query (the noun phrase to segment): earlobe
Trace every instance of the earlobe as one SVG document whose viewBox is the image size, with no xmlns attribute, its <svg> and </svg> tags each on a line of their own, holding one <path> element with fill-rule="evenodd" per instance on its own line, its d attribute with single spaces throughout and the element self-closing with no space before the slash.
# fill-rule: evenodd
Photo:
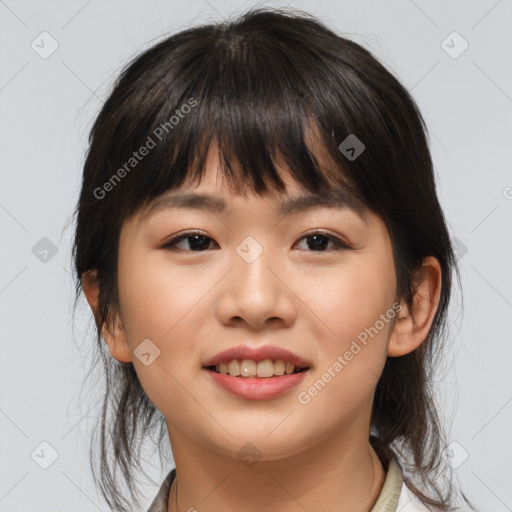
<svg viewBox="0 0 512 512">
<path fill-rule="evenodd" d="M 106 342 L 110 352 L 115 359 L 121 362 L 128 362 L 132 361 L 132 357 L 126 337 L 126 334 L 121 322 L 115 315 L 109 315 L 109 317 L 102 326 L 102 335 Z M 99 282 L 97 278 L 97 271 L 93 269 L 82 274 L 82 287 L 87 300 L 97 322 L 99 321 L 99 292 L 100 294 Z"/>
<path fill-rule="evenodd" d="M 436 258 L 430 256 L 425 258 L 420 268 L 416 271 L 414 280 L 416 288 L 411 308 L 402 302 L 402 308 L 390 336 L 388 347 L 388 357 L 397 357 L 406 355 L 420 346 L 427 336 L 431 326 L 438 307 L 442 285 L 440 264 Z"/>
<path fill-rule="evenodd" d="M 106 342 L 110 352 L 115 359 L 121 362 L 132 362 L 132 357 L 126 337 L 126 334 L 121 323 L 116 319 L 108 323 L 111 325 L 104 324 L 102 328 L 102 335 Z"/>
</svg>

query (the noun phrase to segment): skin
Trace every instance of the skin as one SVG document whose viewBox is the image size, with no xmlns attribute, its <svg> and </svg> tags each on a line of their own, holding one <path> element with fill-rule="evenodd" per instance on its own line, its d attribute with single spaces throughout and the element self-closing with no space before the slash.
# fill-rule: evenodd
<svg viewBox="0 0 512 512">
<path fill-rule="evenodd" d="M 179 510 L 268 512 L 331 511 L 369 512 L 381 492 L 386 473 L 369 443 L 370 418 L 375 388 L 387 357 L 397 357 L 415 350 L 427 337 L 439 300 L 442 273 L 436 258 L 426 258 L 417 274 L 418 291 L 410 311 L 403 302 L 400 318 L 387 323 L 349 363 L 307 404 L 298 402 L 297 394 L 308 389 L 351 345 L 356 336 L 377 321 L 395 303 L 396 283 L 390 236 L 382 218 L 368 211 L 366 222 L 351 209 L 320 207 L 283 218 L 276 210 L 282 199 L 304 193 L 284 169 L 280 171 L 287 185 L 286 194 L 260 197 L 250 194 L 245 199 L 230 189 L 221 177 L 217 157 L 209 158 L 206 176 L 199 186 L 188 184 L 165 195 L 194 191 L 223 197 L 229 205 L 225 213 L 186 209 L 166 209 L 145 217 L 143 209 L 124 223 L 119 239 L 119 308 L 114 310 L 113 322 L 102 327 L 111 355 L 120 361 L 132 361 L 141 383 L 150 400 L 165 416 L 178 475 L 171 490 L 168 511 L 175 512 L 177 482 Z M 222 350 L 244 343 L 254 346 L 269 344 L 281 346 L 311 362 L 311 370 L 300 385 L 270 400 L 245 400 L 219 388 L 202 367 L 206 360 Z M 203 243 L 206 250 L 194 250 L 193 239 L 182 240 L 175 249 L 160 247 L 173 235 L 196 229 L 213 241 Z M 235 250 L 246 236 L 252 236 L 262 247 L 263 253 L 249 265 Z M 304 237 L 319 229 L 326 235 L 349 241 L 353 248 L 337 250 L 333 242 L 318 251 L 313 240 Z M 98 284 L 93 270 L 83 274 L 83 288 L 93 312 L 98 310 Z M 145 366 L 133 352 L 147 338 L 161 351 L 150 365 Z M 253 465 L 244 462 L 238 452 L 249 444 L 257 451 Z"/>
</svg>

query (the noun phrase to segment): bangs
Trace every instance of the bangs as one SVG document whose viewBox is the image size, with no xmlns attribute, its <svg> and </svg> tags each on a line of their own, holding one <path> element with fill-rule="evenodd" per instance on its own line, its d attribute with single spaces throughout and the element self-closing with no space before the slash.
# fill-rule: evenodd
<svg viewBox="0 0 512 512">
<path fill-rule="evenodd" d="M 230 187 L 240 195 L 253 194 L 284 193 L 285 185 L 279 170 L 288 171 L 293 179 L 307 192 L 323 196 L 339 197 L 359 212 L 366 207 L 356 187 L 344 170 L 330 155 L 331 149 L 321 135 L 321 129 L 299 105 L 289 110 L 285 110 L 277 104 L 256 106 L 257 97 L 241 99 L 240 103 L 226 102 L 218 107 L 218 97 L 200 95 L 202 91 L 195 91 L 191 98 L 202 97 L 202 102 L 182 120 L 176 130 L 166 136 L 160 148 L 148 159 L 147 166 L 136 181 L 139 194 L 131 203 L 135 207 L 143 201 L 149 202 L 160 194 L 184 185 L 199 185 L 205 174 L 214 152 L 217 159 L 220 173 Z M 246 104 L 256 105 L 255 109 L 246 109 Z"/>
<path fill-rule="evenodd" d="M 113 188 L 112 199 L 117 203 L 122 221 L 163 193 L 185 184 L 201 182 L 211 150 L 217 152 L 223 177 L 236 192 L 243 195 L 250 191 L 256 194 L 285 191 L 285 186 L 277 168 L 286 169 L 300 186 L 312 194 L 341 197 L 358 212 L 369 208 L 354 176 L 359 163 L 348 161 L 338 148 L 338 144 L 350 133 L 341 114 L 335 121 L 332 101 L 342 106 L 339 87 L 334 88 L 328 69 L 301 41 L 282 41 L 252 27 L 244 31 L 243 24 L 232 28 L 201 27 L 178 34 L 153 47 L 144 54 L 145 61 L 154 63 L 142 69 L 137 58 L 121 75 L 118 86 L 123 102 L 117 108 L 116 125 L 111 124 L 112 140 L 120 141 L 111 155 L 116 163 L 105 170 L 104 180 L 116 173 L 116 167 L 125 169 L 124 176 Z M 179 47 L 179 59 L 173 56 Z M 348 107 L 343 116 L 351 115 Z"/>
</svg>

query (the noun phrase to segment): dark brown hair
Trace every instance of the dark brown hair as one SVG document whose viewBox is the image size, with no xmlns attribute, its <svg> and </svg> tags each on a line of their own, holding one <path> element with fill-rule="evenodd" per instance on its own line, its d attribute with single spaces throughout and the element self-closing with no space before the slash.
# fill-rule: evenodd
<svg viewBox="0 0 512 512">
<path fill-rule="evenodd" d="M 125 67 L 91 129 L 79 200 L 75 212 L 77 221 L 73 252 L 76 274 L 76 304 L 81 294 L 81 274 L 95 268 L 100 287 L 99 310 L 96 320 L 97 352 L 105 372 L 105 393 L 98 427 L 99 450 L 91 449 L 91 465 L 94 477 L 110 507 L 117 511 L 133 510 L 133 503 L 138 503 L 134 470 L 142 470 L 140 451 L 144 439 L 155 435 L 159 448 L 166 432 L 165 419 L 148 399 L 131 364 L 114 360 L 103 343 L 101 329 L 118 305 L 117 272 L 119 232 L 125 220 L 158 196 L 191 178 L 202 179 L 207 151 L 214 143 L 218 147 L 227 181 L 238 191 L 251 190 L 258 194 L 284 190 L 275 164 L 284 162 L 298 183 L 314 193 L 331 194 L 337 187 L 349 191 L 355 202 L 383 217 L 393 242 L 398 298 L 410 306 L 415 292 L 413 275 L 425 256 L 436 256 L 442 269 L 442 289 L 438 308 L 429 334 L 422 345 L 407 356 L 388 358 L 376 389 L 372 417 L 371 443 L 384 462 L 396 453 L 407 476 L 407 486 L 432 510 L 451 510 L 453 490 L 449 469 L 441 455 L 446 443 L 434 404 L 432 376 L 443 349 L 453 273 L 460 279 L 443 212 L 438 201 L 425 123 L 411 95 L 367 49 L 336 33 L 305 12 L 254 8 L 232 21 L 197 26 L 172 35 L 137 56 Z M 352 133 L 366 146 L 362 154 L 351 160 L 338 147 Z M 119 468 L 132 498 L 124 497 L 115 472 Z M 133 156 L 143 146 L 150 149 L 143 158 Z M 100 456 L 98 472 L 94 459 Z"/>
</svg>

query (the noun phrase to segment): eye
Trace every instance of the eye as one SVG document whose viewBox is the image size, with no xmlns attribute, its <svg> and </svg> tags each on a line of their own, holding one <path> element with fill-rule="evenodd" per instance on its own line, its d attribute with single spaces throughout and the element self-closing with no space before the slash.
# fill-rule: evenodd
<svg viewBox="0 0 512 512">
<path fill-rule="evenodd" d="M 321 232 L 314 232 L 304 236 L 299 240 L 305 240 L 310 242 L 306 242 L 306 246 L 314 252 L 328 252 L 329 249 L 325 250 L 330 241 L 334 247 L 334 248 L 330 250 L 337 250 L 350 249 L 351 247 L 347 244 L 338 238 L 331 235 L 327 235 Z"/>
<path fill-rule="evenodd" d="M 215 242 L 211 238 L 199 232 L 195 231 L 196 232 L 189 232 L 175 237 L 169 240 L 162 245 L 162 248 L 184 250 L 190 252 L 201 252 L 209 249 L 209 242 Z M 181 248 L 178 244 L 182 244 Z"/>
<path fill-rule="evenodd" d="M 210 242 L 216 243 L 213 239 L 199 232 L 195 231 L 179 235 L 165 242 L 161 247 L 167 249 L 173 249 L 183 250 L 187 252 L 201 252 L 210 249 Z M 306 246 L 310 251 L 317 252 L 327 252 L 330 250 L 337 250 L 350 249 L 350 246 L 338 238 L 331 235 L 327 235 L 321 232 L 314 232 L 303 236 L 300 240 L 307 241 Z M 326 249 L 330 242 L 332 245 L 331 249 Z"/>
</svg>

